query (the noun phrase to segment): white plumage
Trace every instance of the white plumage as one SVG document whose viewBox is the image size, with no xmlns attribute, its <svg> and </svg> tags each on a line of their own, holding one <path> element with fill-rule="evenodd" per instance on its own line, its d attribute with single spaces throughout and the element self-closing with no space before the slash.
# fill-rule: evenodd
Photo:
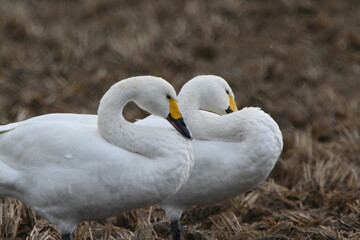
<svg viewBox="0 0 360 240">
<path fill-rule="evenodd" d="M 167 217 L 172 221 L 173 239 L 180 239 L 180 230 L 178 226 L 178 221 L 184 209 L 188 206 L 199 204 L 207 204 L 223 201 L 252 189 L 265 179 L 271 171 L 280 155 L 283 145 L 281 132 L 275 121 L 267 114 L 258 108 L 250 107 L 225 115 L 225 111 L 231 103 L 232 91 L 224 79 L 216 76 L 197 76 L 184 85 L 179 94 L 179 104 L 183 112 L 184 117 L 194 137 L 192 144 L 194 149 L 195 163 L 189 179 L 176 194 L 159 204 L 166 212 Z M 135 122 L 140 125 L 171 127 L 166 121 L 154 116 Z M 205 112 L 200 109 L 213 111 L 214 113 Z"/>
<path fill-rule="evenodd" d="M 127 122 L 122 116 L 122 110 L 127 102 L 133 101 L 145 110 L 160 117 L 170 117 L 170 121 L 179 121 L 176 94 L 171 85 L 161 78 L 144 76 L 123 80 L 113 85 L 101 100 L 97 115 L 65 114 L 52 114 L 40 116 L 21 122 L 0 126 L 0 194 L 16 198 L 28 204 L 40 214 L 59 227 L 63 235 L 63 239 L 68 239 L 78 221 L 110 217 L 122 211 L 154 204 L 173 195 L 188 178 L 193 162 L 193 154 L 190 142 L 173 129 L 140 126 Z M 184 124 L 180 125 L 179 130 L 187 139 L 191 137 Z"/>
</svg>

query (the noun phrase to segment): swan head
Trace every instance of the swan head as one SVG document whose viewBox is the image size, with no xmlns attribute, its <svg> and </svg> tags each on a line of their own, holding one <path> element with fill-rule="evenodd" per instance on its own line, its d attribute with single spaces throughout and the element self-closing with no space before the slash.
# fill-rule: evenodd
<svg viewBox="0 0 360 240">
<path fill-rule="evenodd" d="M 173 125 L 175 129 L 188 139 L 192 139 L 192 136 L 184 121 L 177 102 L 177 96 L 175 91 L 171 84 L 159 77 L 147 76 L 139 76 L 125 79 L 112 86 L 110 90 L 106 93 L 101 101 L 101 105 L 109 105 L 105 102 L 113 102 L 113 105 L 118 106 L 125 102 L 133 101 L 141 108 L 149 113 L 166 119 Z M 114 96 L 119 96 L 118 98 Z"/>
<path fill-rule="evenodd" d="M 234 95 L 232 90 L 226 81 L 222 78 L 218 76 L 212 75 L 201 75 L 192 79 L 185 84 L 180 91 L 179 98 L 186 94 L 186 92 L 190 91 L 197 96 L 198 105 L 199 109 L 208 111 L 213 112 L 217 114 L 222 115 L 233 112 L 238 110 L 236 104 Z"/>
<path fill-rule="evenodd" d="M 161 78 L 149 76 L 145 76 L 141 78 L 146 81 L 141 91 L 139 91 L 135 101 L 138 105 L 140 107 L 146 111 L 154 115 L 165 118 L 171 123 L 171 125 L 185 137 L 192 140 L 192 136 L 186 125 L 178 106 L 177 100 L 177 96 L 176 92 L 172 86 L 168 82 Z"/>
</svg>

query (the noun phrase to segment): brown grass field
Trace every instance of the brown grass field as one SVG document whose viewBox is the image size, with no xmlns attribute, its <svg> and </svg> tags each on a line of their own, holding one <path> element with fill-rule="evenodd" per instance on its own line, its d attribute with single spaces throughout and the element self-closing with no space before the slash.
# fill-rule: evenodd
<svg viewBox="0 0 360 240">
<path fill-rule="evenodd" d="M 224 77 L 234 90 L 238 107 L 259 106 L 277 121 L 283 133 L 284 150 L 275 168 L 268 179 L 253 191 L 222 203 L 206 206 L 195 206 L 188 209 L 183 216 L 185 239 L 191 240 L 214 239 L 360 239 L 360 4 L 360 0 L 221 0 L 172 1 L 162 0 L 151 1 L 131 0 L 2 0 L 0 6 L 0 125 L 38 115 L 55 112 L 95 113 L 102 94 L 117 80 L 137 75 L 156 75 L 171 81 L 177 92 L 186 81 L 200 74 L 214 74 Z M 169 239 L 168 223 L 162 211 L 150 207 L 145 209 L 134 210 L 102 222 L 84 222 L 79 224 L 75 233 L 77 239 Z M 39 217 L 28 207 L 16 200 L 2 197 L 0 201 L 0 239 L 60 239 L 55 227 Z M 133 105 L 128 105 L 126 115 L 131 120 L 145 115 Z"/>
</svg>

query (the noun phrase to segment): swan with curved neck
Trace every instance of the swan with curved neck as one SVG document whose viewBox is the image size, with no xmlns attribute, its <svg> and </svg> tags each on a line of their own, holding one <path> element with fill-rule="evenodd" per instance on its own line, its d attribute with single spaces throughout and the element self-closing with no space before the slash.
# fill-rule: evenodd
<svg viewBox="0 0 360 240">
<path fill-rule="evenodd" d="M 195 158 L 195 163 L 189 179 L 176 194 L 158 204 L 162 208 L 166 211 L 166 215 L 171 221 L 171 227 L 174 240 L 179 240 L 181 236 L 181 228 L 179 221 L 182 213 L 186 207 L 193 205 L 217 203 L 238 195 L 254 188 L 268 176 L 280 155 L 283 145 L 281 132 L 275 121 L 267 114 L 258 108 L 249 107 L 237 111 L 233 93 L 225 80 L 217 76 L 209 75 L 196 77 L 185 84 L 179 94 L 179 105 L 194 138 L 192 142 Z M 151 116 L 136 123 L 143 125 L 170 127 L 167 123 L 156 117 Z M 226 115 L 223 114 L 234 111 Z"/>
<path fill-rule="evenodd" d="M 41 116 L 21 122 L 0 126 L 0 195 L 14 197 L 26 203 L 41 215 L 57 226 L 63 235 L 62 239 L 71 239 L 71 233 L 78 222 L 84 220 L 101 219 L 112 216 L 122 211 L 154 204 L 173 195 L 187 179 L 193 164 L 193 155 L 191 145 L 187 138 L 191 138 L 177 105 L 175 89 L 163 79 L 149 76 L 143 76 L 123 80 L 113 85 L 105 94 L 101 100 L 98 111 L 98 116 L 77 114 L 54 114 Z M 133 101 L 146 111 L 163 118 L 167 118 L 176 128 L 169 129 L 146 126 L 138 126 L 126 121 L 122 115 L 123 108 L 128 101 Z"/>
</svg>

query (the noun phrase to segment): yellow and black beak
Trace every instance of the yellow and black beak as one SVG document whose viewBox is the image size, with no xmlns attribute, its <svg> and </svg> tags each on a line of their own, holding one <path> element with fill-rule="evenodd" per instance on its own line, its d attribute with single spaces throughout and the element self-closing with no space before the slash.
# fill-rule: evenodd
<svg viewBox="0 0 360 240">
<path fill-rule="evenodd" d="M 177 103 L 174 99 L 170 98 L 169 100 L 170 108 L 170 112 L 167 118 L 166 119 L 171 123 L 173 127 L 185 137 L 191 140 L 193 139 L 191 134 L 185 123 L 184 119 L 183 119 L 181 114 Z"/>
<path fill-rule="evenodd" d="M 234 112 L 238 110 L 237 107 L 236 103 L 233 97 L 229 94 L 228 93 L 229 101 L 229 107 L 225 110 L 227 114 Z"/>
</svg>

